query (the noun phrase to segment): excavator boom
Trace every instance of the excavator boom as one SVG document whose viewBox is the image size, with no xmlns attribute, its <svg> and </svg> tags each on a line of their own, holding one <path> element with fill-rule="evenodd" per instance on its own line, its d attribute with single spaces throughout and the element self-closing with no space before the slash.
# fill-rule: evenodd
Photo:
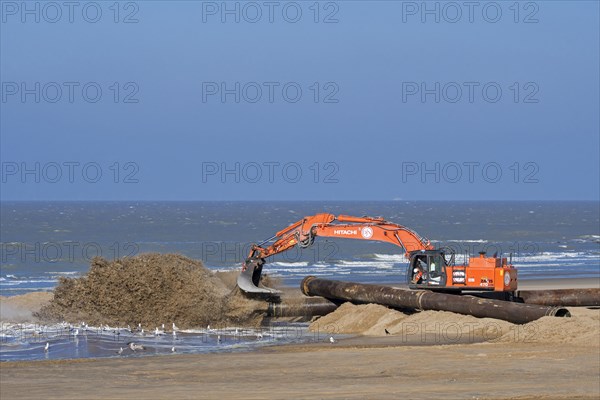
<svg viewBox="0 0 600 400">
<path fill-rule="evenodd" d="M 415 232 L 401 225 L 390 222 L 378 217 L 358 217 L 323 213 L 306 217 L 278 232 L 271 238 L 260 244 L 253 245 L 247 258 L 242 267 L 242 272 L 237 279 L 238 287 L 247 293 L 270 294 L 277 294 L 276 290 L 260 285 L 260 279 L 264 263 L 267 258 L 297 246 L 304 248 L 312 245 L 316 237 L 325 237 L 381 241 L 391 243 L 403 248 L 407 257 L 412 252 L 420 250 L 433 250 L 433 247 L 428 240 L 420 236 Z"/>
</svg>

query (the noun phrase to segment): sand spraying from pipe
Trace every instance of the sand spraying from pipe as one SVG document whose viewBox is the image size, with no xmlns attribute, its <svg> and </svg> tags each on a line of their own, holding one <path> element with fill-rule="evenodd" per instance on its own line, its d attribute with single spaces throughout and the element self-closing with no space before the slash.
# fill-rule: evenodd
<svg viewBox="0 0 600 400">
<path fill-rule="evenodd" d="M 102 258 L 92 260 L 89 272 L 81 278 L 61 278 L 55 290 L 53 299 L 35 315 L 43 321 L 64 321 L 75 322 L 84 321 L 90 325 L 135 326 L 139 323 L 147 327 L 176 324 L 181 328 L 234 325 L 259 325 L 267 307 L 266 302 L 248 299 L 230 284 L 230 274 L 225 273 L 222 280 L 199 261 L 177 254 L 166 254 L 148 253 L 129 258 L 108 261 Z"/>
</svg>

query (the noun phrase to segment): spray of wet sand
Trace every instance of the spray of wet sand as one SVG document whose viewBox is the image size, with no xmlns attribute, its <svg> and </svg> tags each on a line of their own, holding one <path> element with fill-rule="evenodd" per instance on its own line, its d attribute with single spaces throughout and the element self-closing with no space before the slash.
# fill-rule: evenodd
<svg viewBox="0 0 600 400">
<path fill-rule="evenodd" d="M 54 297 L 34 315 L 43 321 L 64 321 L 73 322 L 84 321 L 90 325 L 133 326 L 139 325 L 152 327 L 175 322 L 181 329 L 204 326 L 251 325 L 256 326 L 260 324 L 268 306 L 264 301 L 248 299 L 231 283 L 234 273 L 213 273 L 200 262 L 178 254 L 165 254 L 149 253 L 111 261 L 101 258 L 93 259 L 88 274 L 79 278 L 61 278 L 54 292 Z"/>
</svg>

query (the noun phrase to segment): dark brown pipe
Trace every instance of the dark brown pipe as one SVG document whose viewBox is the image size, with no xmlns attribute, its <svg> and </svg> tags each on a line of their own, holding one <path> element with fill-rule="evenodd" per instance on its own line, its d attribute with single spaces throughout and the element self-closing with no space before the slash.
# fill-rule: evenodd
<svg viewBox="0 0 600 400">
<path fill-rule="evenodd" d="M 315 316 L 322 316 L 332 312 L 338 308 L 336 304 L 329 302 L 322 302 L 324 303 L 308 304 L 296 304 L 274 303 L 269 303 L 269 308 L 267 312 L 267 317 L 277 318 L 288 317 L 300 317 L 311 318 Z"/>
<path fill-rule="evenodd" d="M 542 290 L 520 290 L 516 292 L 516 296 L 522 303 L 549 306 L 600 306 L 600 288 L 590 288 L 588 289 L 564 289 Z"/>
<path fill-rule="evenodd" d="M 358 303 L 374 303 L 396 308 L 448 311 L 482 318 L 486 317 L 500 319 L 519 324 L 531 322 L 545 316 L 570 317 L 569 311 L 564 308 L 542 306 L 479 298 L 470 296 L 461 296 L 430 291 L 401 289 L 386 286 L 327 280 L 309 276 L 301 282 L 301 291 L 308 296 L 320 296 L 331 299 L 342 300 Z"/>
</svg>

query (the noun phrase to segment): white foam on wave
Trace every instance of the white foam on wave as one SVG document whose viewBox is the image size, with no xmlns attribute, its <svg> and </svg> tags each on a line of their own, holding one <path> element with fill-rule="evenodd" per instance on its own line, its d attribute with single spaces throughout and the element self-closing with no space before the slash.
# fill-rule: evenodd
<svg viewBox="0 0 600 400">
<path fill-rule="evenodd" d="M 598 254 L 596 255 L 580 252 L 544 252 L 537 254 L 530 254 L 520 255 L 513 257 L 521 263 L 543 263 L 547 263 L 565 261 L 573 262 L 574 261 L 581 261 L 583 262 L 591 260 L 599 260 Z"/>
<path fill-rule="evenodd" d="M 394 263 L 381 261 L 350 261 L 340 260 L 332 265 L 343 267 L 363 267 L 383 269 L 388 269 L 394 267 Z"/>
<path fill-rule="evenodd" d="M 374 257 L 379 260 L 393 262 L 399 263 L 403 263 L 407 261 L 406 257 L 402 254 L 382 254 L 376 253 L 375 252 Z"/>
<path fill-rule="evenodd" d="M 444 243 L 448 242 L 459 243 L 486 243 L 490 242 L 488 240 L 480 239 L 464 239 L 460 240 L 456 239 L 449 239 L 447 240 L 431 240 L 432 243 Z"/>
<path fill-rule="evenodd" d="M 77 275 L 81 273 L 78 271 L 47 271 L 49 272 L 45 272 L 45 274 L 52 275 L 64 276 Z"/>
<path fill-rule="evenodd" d="M 279 267 L 303 267 L 308 266 L 309 263 L 306 261 L 302 261 L 300 262 L 277 262 L 269 263 L 270 266 Z"/>
</svg>

